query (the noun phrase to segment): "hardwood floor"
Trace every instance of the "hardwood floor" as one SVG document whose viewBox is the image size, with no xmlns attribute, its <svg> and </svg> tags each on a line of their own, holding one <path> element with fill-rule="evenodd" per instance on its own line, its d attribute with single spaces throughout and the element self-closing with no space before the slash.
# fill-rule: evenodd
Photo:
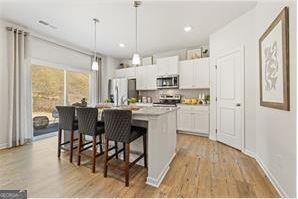
<svg viewBox="0 0 298 199">
<path fill-rule="evenodd" d="M 20 147 L 12 149 L 0 151 L 0 189 L 24 189 L 28 190 L 28 197 L 227 197 L 263 197 L 270 198 L 279 196 L 255 160 L 232 148 L 220 143 L 208 140 L 208 138 L 183 134 L 178 134 L 177 147 L 177 154 L 171 165 L 168 173 L 159 188 L 155 188 L 145 184 L 146 170 L 142 167 L 137 165 L 131 169 L 130 187 L 125 187 L 123 175 L 118 171 L 110 169 L 108 174 L 108 178 L 103 178 L 103 157 L 100 157 L 97 162 L 96 174 L 91 174 L 91 163 L 88 158 L 82 157 L 82 164 L 80 167 L 70 163 L 67 152 L 61 154 L 61 159 L 57 159 L 57 137 L 48 138 Z M 74 157 L 74 162 L 76 162 L 76 151 Z"/>
</svg>

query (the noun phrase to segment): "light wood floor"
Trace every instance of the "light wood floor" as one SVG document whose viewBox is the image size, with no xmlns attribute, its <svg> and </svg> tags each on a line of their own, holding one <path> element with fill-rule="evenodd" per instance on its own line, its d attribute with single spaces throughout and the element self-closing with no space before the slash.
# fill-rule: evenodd
<svg viewBox="0 0 298 199">
<path fill-rule="evenodd" d="M 108 174 L 108 178 L 103 178 L 103 158 L 98 158 L 97 173 L 92 174 L 90 169 L 91 165 L 88 161 L 88 159 L 83 157 L 83 166 L 79 167 L 69 163 L 68 159 L 67 152 L 63 153 L 61 160 L 56 157 L 56 137 L 41 140 L 25 146 L 7 150 L 0 151 L 0 189 L 28 189 L 28 197 L 227 197 L 280 197 L 254 159 L 247 156 L 238 151 L 223 144 L 209 140 L 208 138 L 190 135 L 178 134 L 177 147 L 177 154 L 171 165 L 170 169 L 163 182 L 159 188 L 155 188 L 145 184 L 146 170 L 140 166 L 136 166 L 131 170 L 130 187 L 126 188 L 123 182 L 123 178 L 117 171 L 110 169 Z"/>
</svg>

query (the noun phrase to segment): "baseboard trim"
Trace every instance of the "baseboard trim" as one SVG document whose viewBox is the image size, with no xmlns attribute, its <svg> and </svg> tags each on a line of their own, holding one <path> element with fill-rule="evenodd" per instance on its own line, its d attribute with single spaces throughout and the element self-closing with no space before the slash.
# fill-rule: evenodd
<svg viewBox="0 0 298 199">
<path fill-rule="evenodd" d="M 255 152 L 250 151 L 250 150 L 245 149 L 241 151 L 243 152 L 243 153 L 255 159 Z"/>
<path fill-rule="evenodd" d="M 191 132 L 178 130 L 177 133 L 183 134 L 194 135 L 198 136 L 209 137 L 209 134 L 205 133 L 195 132 Z"/>
<path fill-rule="evenodd" d="M 278 192 L 281 197 L 284 198 L 288 198 L 288 196 L 284 190 L 273 175 L 271 173 L 264 163 L 262 161 L 259 156 L 255 155 L 255 158 L 257 162 L 260 166 L 272 184 Z"/>
<path fill-rule="evenodd" d="M 158 178 L 147 177 L 147 179 L 146 184 L 147 184 L 154 187 L 158 188 L 162 182 L 168 171 L 170 167 L 171 166 L 169 166 L 176 155 L 176 154 L 175 152 L 169 162 L 165 167 L 158 177 Z"/>
<path fill-rule="evenodd" d="M 0 149 L 4 149 L 8 148 L 8 143 L 4 143 L 0 144 Z"/>
</svg>

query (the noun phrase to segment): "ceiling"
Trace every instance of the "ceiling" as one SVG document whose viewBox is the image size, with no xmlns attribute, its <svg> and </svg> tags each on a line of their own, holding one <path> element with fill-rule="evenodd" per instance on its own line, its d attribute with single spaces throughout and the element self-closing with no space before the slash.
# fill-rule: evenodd
<svg viewBox="0 0 298 199">
<path fill-rule="evenodd" d="M 86 50 L 93 50 L 93 30 L 94 30 L 92 18 L 98 18 L 100 22 L 97 29 L 97 52 L 119 58 L 127 58 L 131 56 L 134 50 L 135 42 L 135 12 L 132 4 L 132 0 L 128 1 L 124 0 L 120 1 L 111 0 L 107 1 L 95 0 L 38 0 L 0 0 L 0 17 L 9 21 L 20 24 L 38 33 L 55 39 L 64 41 Z M 208 43 L 208 37 L 213 32 L 254 7 L 256 2 L 252 1 L 156 1 L 144 0 L 141 6 L 138 10 L 139 22 L 139 51 L 142 56 L 146 56 L 170 50 L 188 48 Z M 38 23 L 39 19 L 45 21 L 57 27 L 57 29 L 53 29 Z M 191 26 L 193 30 L 187 33 L 182 29 L 186 26 Z M 119 43 L 125 43 L 125 48 L 119 48 Z"/>
</svg>

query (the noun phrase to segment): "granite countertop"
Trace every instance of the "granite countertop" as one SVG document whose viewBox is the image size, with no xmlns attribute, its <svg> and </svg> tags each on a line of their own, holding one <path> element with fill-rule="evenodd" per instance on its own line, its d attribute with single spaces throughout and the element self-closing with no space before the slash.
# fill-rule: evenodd
<svg viewBox="0 0 298 199">
<path fill-rule="evenodd" d="M 157 116 L 169 113 L 170 112 L 175 111 L 179 109 L 179 107 L 140 107 L 140 109 L 138 110 L 133 110 L 132 113 L 134 115 L 138 115 L 153 116 Z M 117 107 L 113 107 L 113 109 L 124 109 L 126 108 Z M 103 111 L 99 109 L 99 112 L 101 112 Z"/>
<path fill-rule="evenodd" d="M 170 112 L 175 111 L 179 109 L 179 107 L 143 107 L 141 108 L 140 109 L 140 110 L 133 111 L 131 112 L 135 115 L 141 115 L 156 116 L 166 114 Z"/>
<path fill-rule="evenodd" d="M 179 103 L 176 105 L 181 106 L 210 106 L 210 104 L 187 104 Z"/>
</svg>

